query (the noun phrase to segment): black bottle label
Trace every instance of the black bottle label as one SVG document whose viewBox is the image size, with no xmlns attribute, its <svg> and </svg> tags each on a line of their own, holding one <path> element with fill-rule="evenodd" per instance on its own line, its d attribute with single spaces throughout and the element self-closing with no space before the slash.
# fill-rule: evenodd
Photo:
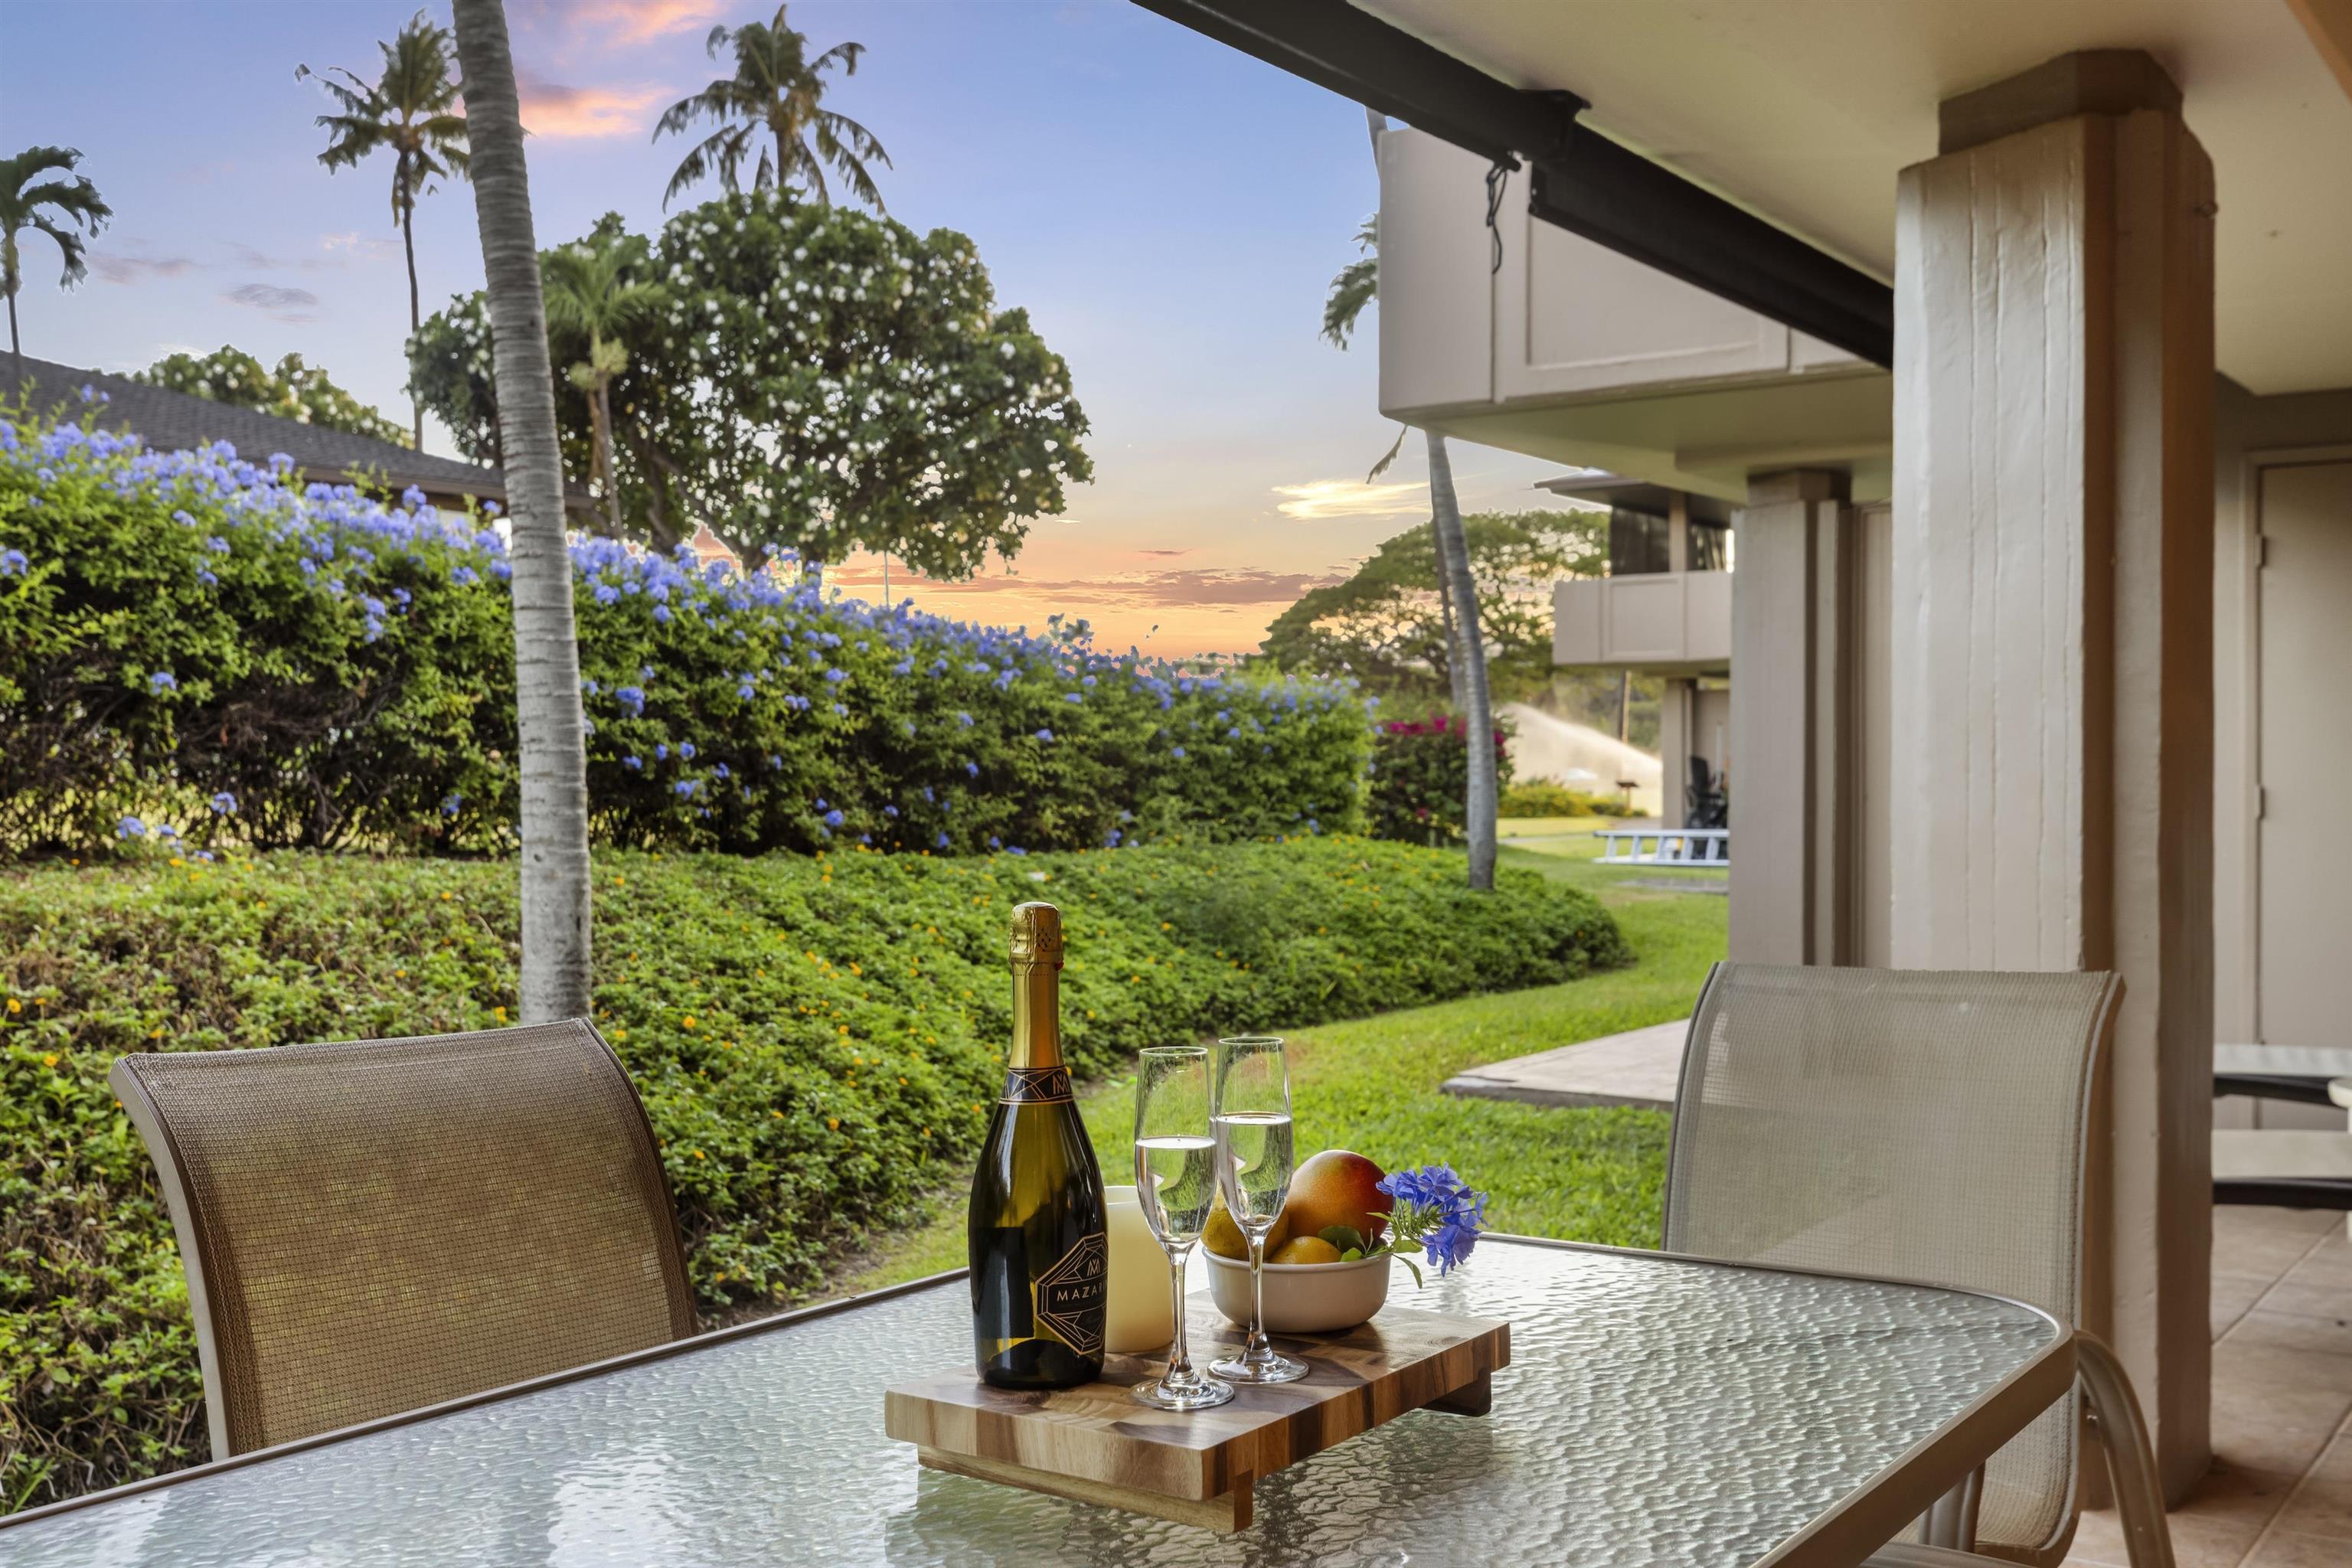
<svg viewBox="0 0 2352 1568">
<path fill-rule="evenodd" d="M 1000 1099 L 1002 1103 L 1013 1105 L 1070 1102 L 1074 1097 L 1066 1067 L 1056 1065 L 1045 1068 L 1011 1068 Z"/>
<path fill-rule="evenodd" d="M 1102 1232 L 1088 1234 L 1037 1279 L 1035 1286 L 1036 1317 L 1058 1337 L 1081 1354 L 1095 1355 L 1102 1350 L 1107 1303 L 1108 1267 L 1107 1240 Z"/>
</svg>

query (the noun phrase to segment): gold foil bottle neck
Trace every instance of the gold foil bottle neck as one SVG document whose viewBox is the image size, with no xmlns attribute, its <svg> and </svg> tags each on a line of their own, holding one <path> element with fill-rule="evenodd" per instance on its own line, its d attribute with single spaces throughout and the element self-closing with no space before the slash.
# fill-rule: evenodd
<svg viewBox="0 0 2352 1568">
<path fill-rule="evenodd" d="M 1017 906 L 1012 910 L 1010 952 L 1015 963 L 1045 962 L 1058 965 L 1064 951 L 1059 910 L 1048 903 L 1030 901 Z"/>
</svg>

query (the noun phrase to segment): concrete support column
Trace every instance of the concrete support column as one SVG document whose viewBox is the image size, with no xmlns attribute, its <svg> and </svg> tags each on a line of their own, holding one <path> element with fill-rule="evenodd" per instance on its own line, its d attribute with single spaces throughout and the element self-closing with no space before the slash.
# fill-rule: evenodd
<svg viewBox="0 0 2352 1568">
<path fill-rule="evenodd" d="M 1822 470 L 1797 470 L 1758 477 L 1736 521 L 1738 568 L 1733 575 L 1732 752 L 1738 763 L 1731 791 L 1732 846 L 1728 952 L 1738 962 L 1827 964 L 1853 963 L 1851 778 L 1853 640 L 1852 512 L 1845 503 L 1845 477 Z"/>
<path fill-rule="evenodd" d="M 1696 683 L 1688 678 L 1668 677 L 1662 681 L 1659 744 L 1662 784 L 1661 826 L 1670 829 L 1686 826 L 1687 806 L 1685 793 L 1689 773 L 1689 759 L 1695 748 L 1693 700 Z"/>
<path fill-rule="evenodd" d="M 1897 225 L 1895 527 L 1891 616 L 1891 961 L 1899 967 L 2118 970 L 2126 986 L 2110 1051 L 2102 1168 L 2093 1173 L 2105 1233 L 2086 1260 L 2085 1321 L 2113 1337 L 2147 1409 L 2169 1494 L 2178 1499 L 2208 1465 L 2211 986 L 2212 189 L 2210 163 L 2180 120 L 2179 90 L 2144 54 L 2111 51 L 2070 57 L 1943 106 L 1943 154 L 1902 174 Z"/>
</svg>

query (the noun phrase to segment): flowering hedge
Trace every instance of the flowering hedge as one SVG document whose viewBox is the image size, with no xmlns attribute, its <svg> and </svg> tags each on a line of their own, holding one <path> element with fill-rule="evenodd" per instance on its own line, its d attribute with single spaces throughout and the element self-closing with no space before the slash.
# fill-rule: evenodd
<svg viewBox="0 0 2352 1568">
<path fill-rule="evenodd" d="M 1572 979 L 1629 957 L 1610 916 L 1575 889 L 1507 868 L 1491 896 L 1465 891 L 1455 856 L 1361 839 L 1324 839 L 1035 856 L 666 857 L 605 850 L 596 862 L 597 1019 L 644 1096 L 665 1160 L 699 1302 L 720 1318 L 811 1292 L 846 1246 L 906 1219 L 922 1194 L 966 1180 L 1003 1069 L 1011 998 L 1004 969 L 1009 906 L 1043 896 L 1066 911 L 1065 1046 L 1080 1071 L 1097 1072 L 1142 1047 Z M 105 1084 L 117 1054 L 497 1027 L 512 1016 L 517 945 L 516 879 L 497 863 L 284 853 L 203 863 L 148 845 L 121 864 L 0 872 L 0 1512 L 201 1459 L 201 1392 L 177 1256 L 144 1152 Z"/>
<path fill-rule="evenodd" d="M 474 853 L 509 846 L 517 795 L 509 555 L 493 517 L 438 515 L 414 491 L 390 506 L 347 488 L 291 483 L 285 458 L 256 466 L 225 447 L 162 455 L 100 429 L 0 420 L 0 852 L 66 851 L 166 830 L 193 845 L 370 846 Z M 573 545 L 593 830 L 610 844 L 754 851 L 852 844 L 929 853 L 1111 846 L 1173 832 L 1231 838 L 1356 829 L 1370 744 L 1365 701 L 1337 684 L 1201 674 L 1094 647 L 1081 622 L 1036 637 L 850 602 L 819 603 L 813 592 L 593 538 Z"/>
<path fill-rule="evenodd" d="M 1380 723 L 1375 735 L 1375 771 L 1370 804 L 1370 830 L 1376 837 L 1433 846 L 1460 837 L 1466 830 L 1469 728 L 1467 721 L 1438 712 L 1426 721 L 1394 721 Z M 1512 777 L 1507 730 L 1498 727 L 1493 732 L 1499 791 L 1510 789 Z"/>
</svg>

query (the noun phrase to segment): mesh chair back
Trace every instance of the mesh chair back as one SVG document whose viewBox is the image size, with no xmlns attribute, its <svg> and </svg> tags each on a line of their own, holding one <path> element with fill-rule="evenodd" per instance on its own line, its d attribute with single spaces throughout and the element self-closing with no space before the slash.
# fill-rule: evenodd
<svg viewBox="0 0 2352 1568">
<path fill-rule="evenodd" d="M 215 1458 L 226 1457 L 639 1350 L 693 1332 L 694 1316 L 667 1183 L 642 1107 L 618 1059 L 585 1020 L 463 1035 L 122 1058 L 110 1080 L 147 1143 L 173 1218 L 196 1327 Z"/>
<path fill-rule="evenodd" d="M 1672 1132 L 1664 1241 L 1672 1251 L 1977 1289 L 2033 1303 L 2071 1322 L 2079 1307 L 2085 1147 L 2097 1059 L 2119 983 L 2107 974 L 1885 971 L 1721 963 L 1714 970 L 1692 1021 Z M 2071 1399 L 2012 1441 L 1987 1467 L 1978 1540 L 2034 1561 L 2063 1552 L 2074 1523 L 2075 1415 Z"/>
</svg>

